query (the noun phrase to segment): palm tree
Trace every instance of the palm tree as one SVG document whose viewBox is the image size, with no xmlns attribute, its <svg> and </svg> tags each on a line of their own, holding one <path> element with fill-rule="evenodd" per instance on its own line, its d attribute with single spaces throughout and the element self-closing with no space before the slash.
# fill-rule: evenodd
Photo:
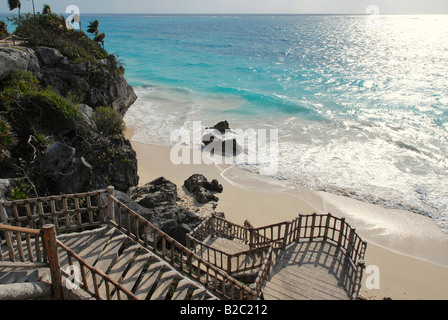
<svg viewBox="0 0 448 320">
<path fill-rule="evenodd" d="M 19 18 L 20 20 L 20 16 L 21 4 L 20 0 L 8 0 L 8 4 L 11 11 L 15 9 L 18 9 Z"/>
<path fill-rule="evenodd" d="M 41 12 L 45 15 L 48 15 L 52 13 L 51 8 L 48 4 L 45 4 L 43 8 L 43 12 Z"/>
<path fill-rule="evenodd" d="M 91 21 L 89 26 L 88 27 L 87 32 L 94 34 L 95 36 L 98 35 L 99 31 L 99 24 L 98 20 L 93 20 L 95 21 Z"/>
<path fill-rule="evenodd" d="M 101 43 L 103 48 L 104 48 L 104 43 L 105 33 L 100 33 L 96 34 L 96 35 L 94 39 L 95 42 L 97 42 Z"/>
</svg>

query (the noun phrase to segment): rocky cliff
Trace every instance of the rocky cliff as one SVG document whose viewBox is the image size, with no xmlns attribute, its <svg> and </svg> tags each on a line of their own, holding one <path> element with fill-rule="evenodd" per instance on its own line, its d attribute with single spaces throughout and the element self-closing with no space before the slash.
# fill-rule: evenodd
<svg viewBox="0 0 448 320">
<path fill-rule="evenodd" d="M 131 187 L 138 184 L 136 155 L 130 144 L 121 133 L 113 134 L 102 132 L 98 129 L 93 118 L 97 107 L 108 107 L 114 110 L 122 117 L 137 98 L 133 89 L 126 81 L 120 69 L 116 68 L 115 57 L 111 55 L 96 62 L 71 63 L 61 52 L 53 48 L 41 47 L 33 49 L 25 47 L 0 48 L 0 97 L 0 118 L 7 122 L 17 141 L 12 149 L 7 151 L 9 156 L 1 161 L 0 178 L 14 178 L 26 176 L 26 184 L 34 186 L 34 193 L 73 193 L 106 187 L 111 184 L 118 190 L 126 191 Z"/>
<path fill-rule="evenodd" d="M 15 48 L 0 48 L 0 81 L 7 79 L 15 72 L 19 70 L 32 72 L 40 81 L 44 87 L 51 86 L 56 92 L 65 97 L 71 97 L 80 103 L 85 104 L 93 108 L 100 106 L 109 106 L 123 115 L 134 102 L 137 98 L 133 89 L 127 82 L 122 73 L 121 69 L 116 68 L 116 63 L 114 55 L 110 55 L 105 59 L 100 59 L 95 63 L 88 61 L 81 63 L 70 63 L 68 58 L 56 49 L 44 47 L 40 47 L 34 50 L 30 48 L 22 47 Z"/>
</svg>

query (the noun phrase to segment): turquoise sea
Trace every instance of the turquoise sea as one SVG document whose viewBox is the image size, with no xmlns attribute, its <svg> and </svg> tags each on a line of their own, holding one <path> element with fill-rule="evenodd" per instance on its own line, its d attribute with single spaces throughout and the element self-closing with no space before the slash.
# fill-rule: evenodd
<svg viewBox="0 0 448 320">
<path fill-rule="evenodd" d="M 401 208 L 430 216 L 444 230 L 448 232 L 448 16 L 368 16 L 313 16 L 153 15 L 98 16 L 100 27 L 106 34 L 106 49 L 120 56 L 126 68 L 126 75 L 140 98 L 126 115 L 126 123 L 137 131 L 136 139 L 146 143 L 170 145 L 171 131 L 182 128 L 191 128 L 192 121 L 201 121 L 204 126 L 211 126 L 222 120 L 228 120 L 232 128 L 277 128 L 279 133 L 279 170 L 276 177 L 312 190 L 323 190 L 394 208 Z M 257 166 L 245 165 L 244 170 L 258 172 Z"/>
<path fill-rule="evenodd" d="M 393 208 L 399 208 L 430 216 L 444 231 L 448 230 L 448 15 L 397 16 L 263 15 L 148 15 L 109 15 L 81 16 L 84 29 L 91 19 L 99 19 L 101 31 L 106 33 L 105 45 L 107 50 L 119 56 L 126 69 L 126 76 L 140 98 L 125 116 L 126 124 L 136 130 L 136 140 L 150 144 L 169 145 L 171 132 L 181 128 L 190 128 L 193 121 L 201 121 L 207 127 L 226 119 L 233 128 L 277 128 L 279 133 L 279 170 L 275 178 L 315 190 L 332 192 Z M 257 172 L 256 166 L 242 165 L 242 169 Z"/>
</svg>

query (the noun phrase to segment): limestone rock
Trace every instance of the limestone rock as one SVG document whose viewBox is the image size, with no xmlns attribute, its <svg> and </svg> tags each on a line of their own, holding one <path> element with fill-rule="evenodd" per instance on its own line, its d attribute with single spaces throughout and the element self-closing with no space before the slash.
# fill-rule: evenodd
<svg viewBox="0 0 448 320">
<path fill-rule="evenodd" d="M 43 65 L 48 66 L 55 66 L 61 62 L 63 61 L 64 57 L 60 51 L 56 49 L 52 48 L 42 47 L 40 47 L 36 49 L 36 51 Z"/>
<path fill-rule="evenodd" d="M 173 183 L 163 177 L 157 179 L 140 187 L 131 188 L 131 195 L 132 199 L 141 205 L 147 208 L 154 208 L 163 205 L 171 205 L 176 204 L 178 198 L 177 193 L 177 186 Z"/>
<path fill-rule="evenodd" d="M 17 71 L 30 71 L 35 73 L 39 73 L 40 69 L 37 56 L 33 50 L 26 48 L 0 48 L 0 81 L 7 79 L 10 75 Z"/>
<path fill-rule="evenodd" d="M 140 187 L 131 188 L 129 192 L 131 199 L 140 205 L 148 209 L 150 213 L 147 214 L 151 223 L 158 228 L 184 245 L 186 240 L 186 234 L 190 232 L 200 224 L 202 220 L 192 212 L 184 208 L 178 204 L 177 185 L 166 179 L 161 177 Z"/>
</svg>

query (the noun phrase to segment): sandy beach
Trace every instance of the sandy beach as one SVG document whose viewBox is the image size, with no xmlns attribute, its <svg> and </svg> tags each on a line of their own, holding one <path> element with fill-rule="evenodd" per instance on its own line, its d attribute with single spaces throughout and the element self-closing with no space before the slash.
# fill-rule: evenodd
<svg viewBox="0 0 448 320">
<path fill-rule="evenodd" d="M 162 147 L 145 144 L 132 140 L 133 131 L 127 127 L 126 137 L 131 140 L 134 149 L 137 153 L 140 184 L 144 184 L 162 176 L 177 184 L 181 193 L 184 181 L 193 174 L 202 172 L 209 180 L 216 179 L 225 187 L 223 193 L 218 195 L 219 200 L 216 212 L 225 212 L 226 218 L 241 225 L 247 219 L 257 227 L 294 219 L 298 214 L 323 213 L 331 213 L 336 216 L 344 216 L 347 220 L 368 243 L 366 258 L 366 266 L 377 266 L 380 273 L 379 289 L 367 289 L 365 285 L 369 275 L 364 273 L 363 286 L 359 296 L 368 299 L 377 299 L 390 298 L 394 300 L 448 300 L 448 238 L 429 218 L 404 211 L 387 209 L 374 205 L 360 202 L 349 198 L 320 192 L 314 192 L 287 185 L 266 183 L 255 180 L 248 183 L 247 177 L 241 177 L 241 183 L 236 179 L 230 181 L 226 176 L 231 167 L 223 169 L 213 165 L 202 164 L 196 165 L 174 165 L 170 160 L 171 147 Z"/>
</svg>

